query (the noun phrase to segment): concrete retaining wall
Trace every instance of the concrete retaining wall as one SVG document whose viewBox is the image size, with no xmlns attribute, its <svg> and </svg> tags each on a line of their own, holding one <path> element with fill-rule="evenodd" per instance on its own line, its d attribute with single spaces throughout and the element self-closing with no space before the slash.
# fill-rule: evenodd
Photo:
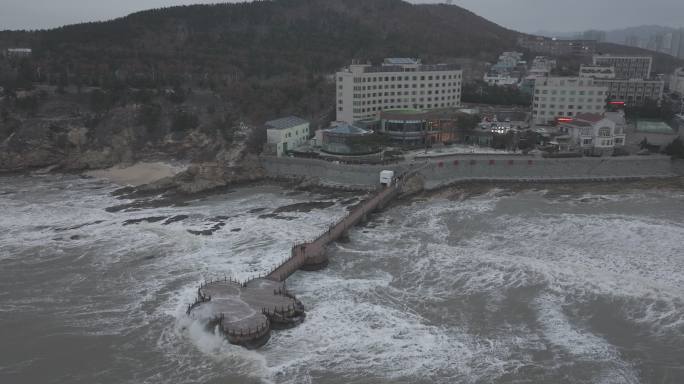
<svg viewBox="0 0 684 384">
<path fill-rule="evenodd" d="M 324 185 L 349 187 L 367 189 L 373 189 L 377 187 L 379 183 L 379 175 L 381 170 L 394 170 L 397 175 L 401 173 L 408 167 L 396 164 L 390 165 L 349 165 L 336 163 L 323 160 L 285 157 L 278 158 L 272 157 L 261 157 L 262 165 L 266 171 L 268 176 L 280 178 L 300 178 L 304 177 L 312 179 L 317 179 L 320 184 Z"/>
<path fill-rule="evenodd" d="M 347 186 L 372 189 L 378 185 L 380 170 L 390 169 L 399 174 L 412 168 L 422 167 L 420 174 L 424 180 L 426 189 L 433 189 L 459 181 L 474 180 L 576 180 L 666 177 L 675 175 L 671 159 L 665 156 L 649 156 L 562 158 L 554 159 L 528 156 L 486 155 L 455 155 L 436 159 L 424 160 L 411 164 L 406 163 L 391 165 L 347 165 L 312 159 L 288 158 L 262 158 L 262 164 L 270 177 L 303 177 L 317 179 L 322 185 Z"/>
<path fill-rule="evenodd" d="M 467 157 L 453 157 L 430 161 L 429 165 L 422 170 L 420 174 L 424 177 L 426 189 L 431 189 L 464 180 L 575 180 L 665 177 L 674 175 L 670 159 L 664 156 L 648 156 L 612 157 L 595 158 L 591 157 L 577 158 L 554 158 L 492 156 L 486 157 L 478 156 L 477 158 Z"/>
</svg>

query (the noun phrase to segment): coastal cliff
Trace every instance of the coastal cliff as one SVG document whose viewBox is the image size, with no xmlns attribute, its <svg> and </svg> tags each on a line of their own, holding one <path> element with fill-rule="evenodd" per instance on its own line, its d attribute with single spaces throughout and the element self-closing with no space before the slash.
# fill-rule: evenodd
<svg viewBox="0 0 684 384">
<path fill-rule="evenodd" d="M 117 94 L 97 88 L 84 89 L 69 88 L 58 91 L 56 87 L 40 86 L 30 91 L 4 98 L 5 105 L 10 105 L 0 120 L 0 172 L 14 172 L 45 168 L 55 171 L 84 171 L 149 161 L 173 161 L 193 164 L 185 171 L 165 183 L 171 182 L 183 192 L 195 192 L 236 182 L 257 179 L 263 175 L 256 157 L 256 147 L 250 146 L 255 128 L 236 120 L 218 95 L 208 91 L 179 90 L 139 91 L 129 89 Z M 183 92 L 182 101 L 177 96 L 177 92 Z"/>
</svg>

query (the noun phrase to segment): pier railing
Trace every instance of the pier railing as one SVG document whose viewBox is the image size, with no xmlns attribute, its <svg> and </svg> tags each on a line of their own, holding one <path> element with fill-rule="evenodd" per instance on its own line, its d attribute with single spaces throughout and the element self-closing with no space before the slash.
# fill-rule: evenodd
<svg viewBox="0 0 684 384">
<path fill-rule="evenodd" d="M 323 254 L 328 243 L 338 239 L 370 213 L 387 203 L 399 193 L 405 185 L 408 179 L 417 173 L 420 169 L 415 169 L 401 175 L 397 178 L 389 185 L 379 190 L 371 197 L 366 199 L 355 207 L 343 217 L 328 226 L 327 230 L 321 233 L 312 240 L 293 244 L 291 250 L 290 257 L 285 260 L 279 265 L 271 269 L 265 277 L 272 280 L 279 281 L 283 281 L 296 271 L 306 264 L 310 259 Z"/>
</svg>

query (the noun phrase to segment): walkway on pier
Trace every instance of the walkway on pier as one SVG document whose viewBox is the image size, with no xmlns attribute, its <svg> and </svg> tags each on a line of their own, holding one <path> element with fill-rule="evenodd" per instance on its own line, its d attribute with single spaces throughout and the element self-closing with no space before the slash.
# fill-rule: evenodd
<svg viewBox="0 0 684 384">
<path fill-rule="evenodd" d="M 265 278 L 279 282 L 285 280 L 296 271 L 303 268 L 318 269 L 318 266 L 323 267 L 327 262 L 325 251 L 327 245 L 343 236 L 348 230 L 366 218 L 368 214 L 383 207 L 399 194 L 407 179 L 406 174 L 404 176 L 394 180 L 392 184 L 384 187 L 373 196 L 365 200 L 354 208 L 344 217 L 330 227 L 313 241 L 297 244 L 292 247 L 291 256 L 280 265 L 272 270 Z"/>
</svg>

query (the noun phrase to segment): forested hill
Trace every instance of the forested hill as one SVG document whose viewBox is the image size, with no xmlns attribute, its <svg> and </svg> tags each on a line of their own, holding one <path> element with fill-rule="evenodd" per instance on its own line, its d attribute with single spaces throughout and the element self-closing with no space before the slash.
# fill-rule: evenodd
<svg viewBox="0 0 684 384">
<path fill-rule="evenodd" d="M 494 58 L 499 51 L 513 47 L 517 34 L 501 27 L 457 6 L 437 5 L 414 5 L 398 0 L 278 0 L 233 4 L 183 6 L 140 12 L 112 21 L 81 24 L 32 33 L 3 33 L 0 37 L 5 42 L 14 39 L 26 40 L 36 50 L 36 59 L 46 59 L 51 72 L 64 70 L 66 66 L 73 70 L 74 76 L 82 76 L 84 82 L 94 82 L 113 69 L 143 78 L 167 78 L 186 73 L 202 73 L 249 77 L 254 76 L 270 77 L 286 74 L 328 73 L 355 58 L 380 59 L 386 56 L 417 56 L 429 60 L 458 57 Z"/>
</svg>

